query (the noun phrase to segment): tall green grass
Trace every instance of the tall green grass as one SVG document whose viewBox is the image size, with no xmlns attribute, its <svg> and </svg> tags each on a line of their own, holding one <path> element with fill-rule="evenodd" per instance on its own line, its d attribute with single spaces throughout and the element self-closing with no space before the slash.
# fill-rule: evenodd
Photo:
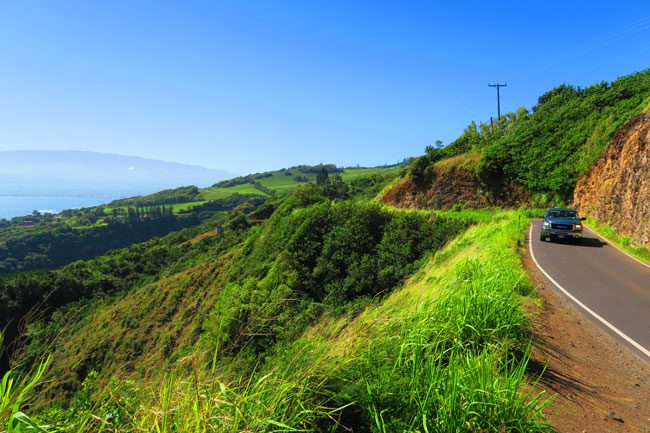
<svg viewBox="0 0 650 433">
<path fill-rule="evenodd" d="M 46 427 L 40 425 L 31 418 L 21 411 L 27 403 L 31 394 L 38 385 L 48 366 L 49 360 L 45 360 L 38 365 L 31 373 L 22 375 L 11 369 L 5 372 L 0 380 L 0 432 L 16 433 L 23 431 L 32 431 L 43 432 L 48 431 Z M 3 335 L 0 331 L 0 348 L 4 347 L 3 344 Z"/>
<path fill-rule="evenodd" d="M 384 318 L 380 305 L 372 316 L 376 329 L 372 339 L 359 342 L 361 352 L 346 370 L 339 391 L 342 400 L 355 401 L 362 424 L 374 432 L 538 432 L 553 431 L 541 411 L 552 402 L 534 387 L 537 377 L 526 374 L 532 345 L 529 329 L 531 320 L 524 312 L 524 304 L 534 304 L 531 285 L 520 263 L 519 249 L 527 220 L 514 212 L 493 214 L 492 221 L 484 222 L 460 236 L 449 246 L 434 259 L 439 270 L 412 280 L 403 290 L 408 300 L 410 290 L 414 299 L 421 295 L 423 278 L 427 295 L 419 304 L 403 305 L 403 309 Z M 404 293 L 399 302 L 404 303 Z"/>
<path fill-rule="evenodd" d="M 389 296 L 376 300 L 360 312 L 340 315 L 324 315 L 300 337 L 272 348 L 252 373 L 241 373 L 236 359 L 215 355 L 211 365 L 203 365 L 199 355 L 185 357 L 172 371 L 135 380 L 101 378 L 91 374 L 68 408 L 50 408 L 38 418 L 62 431 L 87 432 L 111 431 L 138 432 L 274 432 L 313 431 L 412 432 L 543 432 L 553 431 L 542 412 L 551 402 L 535 385 L 537 377 L 528 373 L 531 346 L 529 306 L 537 303 L 520 259 L 527 219 L 517 212 L 498 212 L 489 216 L 482 213 L 471 216 L 477 224 L 451 242 L 442 252 L 428 258 L 423 268 Z"/>
<path fill-rule="evenodd" d="M 599 221 L 594 217 L 589 216 L 588 222 L 588 227 L 592 229 L 597 233 L 606 238 L 624 250 L 636 257 L 643 262 L 650 263 L 650 248 L 648 247 L 638 246 L 632 245 L 630 237 L 621 235 L 615 228 L 608 224 Z"/>
</svg>

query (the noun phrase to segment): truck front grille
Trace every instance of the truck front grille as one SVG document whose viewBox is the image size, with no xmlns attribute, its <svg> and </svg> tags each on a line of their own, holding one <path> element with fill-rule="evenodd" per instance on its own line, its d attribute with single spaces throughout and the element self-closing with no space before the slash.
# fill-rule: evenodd
<svg viewBox="0 0 650 433">
<path fill-rule="evenodd" d="M 552 229 L 563 230 L 573 230 L 573 225 L 569 224 L 556 224 L 554 223 L 550 225 Z"/>
</svg>

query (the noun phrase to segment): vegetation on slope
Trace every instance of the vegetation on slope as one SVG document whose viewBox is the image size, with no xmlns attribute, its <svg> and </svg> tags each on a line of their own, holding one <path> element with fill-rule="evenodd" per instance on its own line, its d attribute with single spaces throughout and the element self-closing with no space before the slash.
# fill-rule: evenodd
<svg viewBox="0 0 650 433">
<path fill-rule="evenodd" d="M 85 260 L 114 249 L 123 247 L 201 223 L 217 212 L 256 207 L 268 196 L 281 196 L 294 190 L 306 182 L 316 181 L 318 170 L 324 169 L 328 172 L 336 173 L 325 186 L 329 197 L 345 198 L 349 196 L 360 198 L 370 198 L 398 174 L 398 169 L 394 167 L 339 169 L 332 165 L 302 166 L 249 176 L 219 183 L 225 185 L 201 190 L 194 186 L 166 190 L 146 196 L 117 200 L 106 206 L 63 211 L 60 215 L 40 214 L 14 218 L 10 221 L 0 219 L 0 274 L 58 267 L 79 260 Z M 293 171 L 304 177 L 304 182 L 295 183 Z M 240 183 L 241 179 L 253 179 L 253 183 Z"/>
<path fill-rule="evenodd" d="M 204 363 L 202 353 L 187 353 L 172 369 L 127 378 L 90 372 L 73 399 L 64 407 L 49 407 L 34 419 L 65 431 L 299 431 L 333 431 L 343 428 L 372 432 L 401 431 L 513 431 L 530 432 L 551 431 L 540 411 L 549 402 L 532 390 L 526 371 L 529 341 L 528 322 L 522 306 L 533 302 L 529 297 L 532 290 L 518 256 L 526 221 L 517 212 L 439 215 L 413 211 L 387 211 L 377 207 L 377 211 L 425 221 L 430 218 L 484 222 L 461 235 L 436 256 L 428 255 L 421 268 L 399 289 L 362 307 L 324 313 L 292 338 L 265 347 L 265 358 L 258 358 L 254 370 L 240 369 L 241 356 L 234 358 L 219 345 L 212 362 Z M 321 213 L 327 205 L 334 218 L 338 206 L 321 202 L 298 208 L 301 214 Z M 280 226 L 293 211 L 274 217 Z M 271 239 L 258 255 L 275 243 Z M 355 211 L 370 212 L 363 205 Z M 240 259 L 255 256 L 253 250 Z M 206 323 L 214 323 L 214 314 Z"/>
<path fill-rule="evenodd" d="M 61 215 L 56 217 L 48 214 L 15 219 L 0 226 L 0 274 L 52 268 L 65 265 L 77 260 L 86 260 L 114 249 L 123 247 L 185 228 L 195 226 L 214 216 L 216 212 L 228 211 L 238 208 L 246 207 L 247 203 L 259 204 L 265 200 L 259 197 L 253 198 L 236 194 L 225 198 L 195 206 L 191 209 L 174 214 L 158 206 L 128 207 L 118 214 L 123 218 L 109 217 L 105 214 L 103 207 L 66 211 Z M 25 218 L 29 219 L 31 226 L 25 226 Z M 82 222 L 88 225 L 78 226 Z"/>
<path fill-rule="evenodd" d="M 280 170 L 253 174 L 220 182 L 210 187 L 201 190 L 202 195 L 207 199 L 223 197 L 236 192 L 241 194 L 280 195 L 294 191 L 302 184 L 309 182 L 315 182 L 319 173 L 323 170 L 329 174 L 340 175 L 341 179 L 354 190 L 364 189 L 362 185 L 371 182 L 375 184 L 384 184 L 397 176 L 400 170 L 401 166 L 392 166 L 368 168 L 338 168 L 332 164 L 321 165 L 314 166 L 303 165 Z M 361 181 L 361 186 L 357 185 Z"/>
<path fill-rule="evenodd" d="M 446 147 L 428 146 L 425 155 L 413 160 L 410 167 L 410 179 L 421 189 L 425 189 L 436 182 L 435 164 L 441 160 L 470 152 L 477 152 L 482 155 L 479 165 L 473 174 L 485 194 L 494 197 L 506 195 L 516 185 L 525 189 L 533 205 L 566 204 L 571 200 L 574 187 L 579 176 L 587 171 L 602 153 L 616 130 L 628 120 L 650 106 L 650 69 L 618 79 L 611 83 L 603 82 L 583 89 L 568 85 L 560 85 L 541 96 L 531 112 L 523 108 L 506 115 L 490 124 L 472 122 L 459 138 Z"/>
<path fill-rule="evenodd" d="M 200 191 L 206 202 L 193 209 L 209 210 L 213 199 L 247 187 L 260 196 L 276 196 L 248 213 L 234 212 L 210 222 L 226 231 L 186 231 L 179 237 L 130 248 L 114 263 L 110 255 L 63 269 L 61 293 L 82 293 L 81 297 L 65 299 L 27 328 L 28 343 L 21 357 L 35 366 L 43 353 L 53 352 L 49 377 L 59 377 L 33 400 L 33 421 L 72 431 L 342 431 L 508 431 L 539 432 L 552 430 L 540 412 L 550 402 L 538 393 L 527 372 L 531 343 L 527 311 L 535 310 L 536 298 L 519 260 L 527 219 L 522 212 L 468 211 L 435 212 L 395 210 L 366 200 L 398 176 L 400 169 L 380 170 L 354 183 L 349 170 L 331 174 L 326 165 L 313 172 L 299 168 L 241 178 Z M 449 147 L 431 147 L 411 164 L 409 182 L 426 189 L 436 178 L 459 169 L 471 174 L 487 194 L 495 196 L 513 184 L 525 189 L 535 203 L 567 202 L 576 179 L 602 151 L 616 127 L 648 105 L 650 70 L 583 90 L 563 85 L 542 96 L 531 112 L 521 109 L 491 124 L 472 125 Z M 38 273 L 5 279 L 19 293 L 42 293 Z M 112 276 L 116 266 L 125 266 L 124 275 Z M 141 247 L 141 263 L 133 255 Z"/>
<path fill-rule="evenodd" d="M 89 293 L 97 302 L 72 303 L 57 296 L 66 305 L 48 320 L 37 322 L 28 328 L 29 345 L 25 350 L 32 359 L 53 339 L 64 342 L 56 345 L 51 374 L 56 377 L 59 397 L 82 382 L 90 370 L 97 370 L 104 375 L 142 371 L 176 361 L 199 346 L 211 354 L 218 345 L 220 355 L 242 371 L 249 371 L 279 344 L 295 339 L 305 327 L 325 312 L 337 314 L 356 308 L 388 293 L 418 266 L 419 260 L 429 251 L 439 248 L 468 224 L 461 219 L 392 211 L 375 204 L 348 201 L 337 203 L 329 202 L 314 186 L 307 186 L 296 195 L 283 200 L 268 221 L 249 229 L 227 230 L 221 235 L 204 238 L 196 244 L 143 246 L 144 258 L 127 257 L 124 262 L 151 266 L 136 274 L 149 277 L 121 283 L 122 289 L 113 288 L 113 279 L 101 271 L 103 262 L 95 260 L 85 272 L 97 276 L 84 281 L 87 286 L 74 288 L 73 293 Z M 103 302 L 98 295 L 122 294 Z"/>
<path fill-rule="evenodd" d="M 107 205 L 111 207 L 130 206 L 148 206 L 168 204 L 185 203 L 203 201 L 204 199 L 198 187 L 194 186 L 186 186 L 173 189 L 164 190 L 148 195 L 116 200 Z"/>
<path fill-rule="evenodd" d="M 493 186 L 495 180 L 509 179 L 515 181 L 537 196 L 542 203 L 551 201 L 570 202 L 576 181 L 600 156 L 616 130 L 632 117 L 640 113 L 650 102 L 650 69 L 642 72 L 621 78 L 611 83 L 600 83 L 583 89 L 565 85 L 561 85 L 541 96 L 532 113 L 508 134 L 486 149 L 478 174 L 486 186 Z"/>
<path fill-rule="evenodd" d="M 22 331 L 30 344 L 22 352 L 23 357 L 33 361 L 60 332 L 80 318 L 76 310 L 83 310 L 95 301 L 125 293 L 137 287 L 214 259 L 234 245 L 241 241 L 241 233 L 248 225 L 242 213 L 234 212 L 215 211 L 212 218 L 200 225 L 114 251 L 88 261 L 79 261 L 55 270 L 18 273 L 0 277 L 0 328 L 7 330 L 10 342 Z M 199 235 L 206 232 L 214 234 L 215 227 L 228 228 L 220 235 L 200 241 L 192 240 Z M 34 322 L 26 330 L 24 322 Z M 258 213 L 255 218 L 259 220 L 264 216 Z"/>
</svg>

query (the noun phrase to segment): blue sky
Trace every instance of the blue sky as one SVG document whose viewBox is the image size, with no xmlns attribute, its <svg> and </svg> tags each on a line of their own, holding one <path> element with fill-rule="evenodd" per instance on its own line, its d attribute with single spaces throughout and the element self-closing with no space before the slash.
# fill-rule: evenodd
<svg viewBox="0 0 650 433">
<path fill-rule="evenodd" d="M 405 157 L 422 153 L 425 146 L 440 138 L 446 144 L 453 140 L 471 120 L 486 121 L 496 114 L 496 95 L 489 82 L 508 82 L 508 87 L 502 90 L 502 112 L 533 105 L 540 94 L 562 82 L 584 86 L 650 67 L 650 2 L 547 1 L 543 2 L 494 2 L 210 1 L 24 1 L 0 1 L 0 150 L 31 149 L 74 149 L 142 156 L 246 173 L 305 163 L 331 162 L 341 165 L 374 165 L 397 162 Z"/>
</svg>

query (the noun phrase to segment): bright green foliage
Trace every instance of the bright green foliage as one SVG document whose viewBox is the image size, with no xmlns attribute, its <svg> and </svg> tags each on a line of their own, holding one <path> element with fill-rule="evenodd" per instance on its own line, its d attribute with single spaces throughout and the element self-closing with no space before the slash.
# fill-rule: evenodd
<svg viewBox="0 0 650 433">
<path fill-rule="evenodd" d="M 37 387 L 47 368 L 49 360 L 39 362 L 35 370 L 23 375 L 15 371 L 11 370 L 2 373 L 0 380 L 0 431 L 11 433 L 17 433 L 23 431 L 28 431 L 47 432 L 46 428 L 40 425 L 22 412 L 21 411 L 28 401 L 35 388 Z M 2 352 L 3 342 L 3 335 L 0 331 L 0 353 Z"/>
<path fill-rule="evenodd" d="M 228 280 L 221 292 L 213 312 L 205 326 L 207 333 L 205 337 L 228 353 L 236 353 L 245 348 L 256 353 L 263 352 L 277 341 L 291 339 L 303 331 L 304 327 L 325 311 L 345 310 L 346 304 L 388 293 L 419 266 L 421 257 L 437 249 L 467 225 L 462 220 L 435 217 L 422 214 L 387 210 L 376 204 L 348 202 L 333 204 L 318 195 L 318 189 L 314 189 L 311 194 L 299 199 L 288 200 L 279 207 L 265 226 L 253 231 L 244 244 L 241 254 L 232 265 Z"/>
<path fill-rule="evenodd" d="M 441 148 L 439 140 L 436 146 L 427 146 L 424 155 L 414 159 L 410 165 L 410 177 L 418 186 L 427 186 L 434 178 L 433 165 L 438 161 L 474 151 L 481 151 L 497 142 L 498 140 L 517 128 L 520 123 L 528 116 L 528 110 L 521 108 L 514 112 L 507 113 L 500 119 L 496 119 L 490 123 L 481 123 L 477 125 L 473 120 L 460 136 L 446 147 Z"/>
<path fill-rule="evenodd" d="M 617 128 L 647 107 L 650 96 L 650 69 L 642 72 L 621 78 L 611 83 L 602 83 L 582 89 L 564 85 L 559 86 L 540 97 L 531 114 L 521 121 L 508 133 L 486 148 L 478 173 L 480 179 L 487 188 L 493 190 L 507 180 L 513 180 L 524 186 L 541 204 L 554 203 L 567 203 L 570 199 L 578 176 L 585 172 L 601 154 Z"/>
<path fill-rule="evenodd" d="M 244 234 L 236 230 L 227 230 L 219 236 L 205 239 L 201 242 L 189 243 L 192 238 L 207 231 L 213 231 L 215 226 L 227 226 L 232 217 L 215 212 L 217 216 L 196 227 L 172 233 L 162 238 L 157 238 L 125 248 L 112 251 L 104 255 L 88 261 L 79 261 L 58 269 L 49 271 L 34 271 L 0 277 L 0 328 L 6 328 L 14 337 L 23 317 L 36 307 L 40 307 L 42 319 L 29 328 L 31 343 L 26 349 L 25 356 L 32 360 L 37 359 L 50 340 L 65 328 L 78 309 L 104 297 L 121 294 L 148 283 L 216 258 L 241 241 Z"/>
<path fill-rule="evenodd" d="M 535 432 L 552 431 L 541 411 L 550 403 L 527 384 L 526 366 L 529 360 L 529 322 L 521 306 L 533 289 L 520 263 L 517 247 L 528 220 L 515 213 L 498 215 L 461 235 L 432 261 L 443 269 L 412 278 L 401 291 L 394 293 L 403 302 L 408 301 L 411 308 L 398 310 L 389 316 L 391 320 L 382 321 L 384 307 L 392 313 L 391 298 L 368 314 L 364 324 L 363 317 L 357 327 L 374 326 L 375 331 L 367 332 L 359 341 L 360 352 L 333 376 L 342 378 L 339 382 L 335 380 L 339 404 L 354 402 L 356 425 L 351 426 L 373 432 L 412 431 L 429 432 L 502 431 Z M 418 303 L 414 302 L 417 296 L 425 297 Z"/>
<path fill-rule="evenodd" d="M 598 221 L 591 215 L 588 222 L 589 227 L 603 236 L 640 260 L 650 264 L 650 247 L 638 246 L 634 246 L 630 244 L 630 237 L 620 235 L 615 228 L 605 223 L 602 223 Z"/>
<path fill-rule="evenodd" d="M 181 204 L 173 205 L 179 214 L 174 215 L 169 206 L 113 207 L 107 215 L 104 207 L 65 211 L 57 218 L 48 214 L 28 217 L 36 224 L 32 227 L 25 228 L 24 218 L 14 218 L 10 223 L 0 219 L 0 274 L 52 268 L 66 265 L 77 260 L 86 260 L 111 250 L 123 247 L 186 228 L 196 226 L 220 212 L 237 209 L 246 211 L 264 202 L 265 198 L 231 194 L 227 197 L 204 203 L 196 203 L 190 208 Z M 72 224 L 77 224 L 80 218 L 89 219 L 90 227 L 73 227 Z M 3 292 L 0 283 L 0 299 Z M 0 326 L 3 321 L 0 315 Z"/>
<path fill-rule="evenodd" d="M 315 183 L 282 202 L 268 221 L 252 229 L 225 277 L 229 281 L 206 324 L 206 342 L 217 343 L 212 365 L 206 365 L 197 354 L 178 361 L 177 367 L 148 379 L 102 378 L 92 371 L 67 408 L 50 407 L 36 418 L 64 432 L 116 431 L 139 432 L 339 431 L 344 428 L 372 432 L 413 431 L 443 432 L 488 431 L 546 432 L 551 430 L 540 411 L 549 403 L 529 385 L 526 369 L 529 358 L 528 320 L 521 307 L 532 288 L 520 263 L 517 246 L 521 240 L 527 220 L 516 213 L 453 212 L 440 213 L 389 210 L 373 204 L 344 202 L 335 205 L 321 197 Z M 468 220 L 479 224 L 460 236 L 434 257 L 419 259 L 446 242 L 451 231 L 463 230 Z M 366 306 L 348 302 L 369 295 L 382 295 Z M 407 274 L 421 268 L 401 289 L 390 291 L 392 285 L 399 286 Z M 241 363 L 249 360 L 256 368 L 242 368 Z"/>
</svg>

